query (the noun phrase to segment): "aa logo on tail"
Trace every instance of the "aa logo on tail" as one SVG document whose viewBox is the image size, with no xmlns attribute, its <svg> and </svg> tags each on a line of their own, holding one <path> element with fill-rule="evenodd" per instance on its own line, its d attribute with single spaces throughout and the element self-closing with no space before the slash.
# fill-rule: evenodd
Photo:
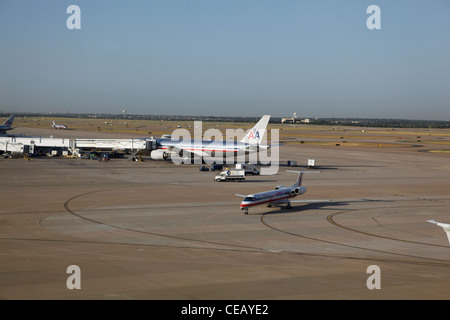
<svg viewBox="0 0 450 320">
<path fill-rule="evenodd" d="M 260 138 L 259 133 L 259 131 L 254 129 L 249 133 L 248 139 L 258 139 Z"/>
</svg>

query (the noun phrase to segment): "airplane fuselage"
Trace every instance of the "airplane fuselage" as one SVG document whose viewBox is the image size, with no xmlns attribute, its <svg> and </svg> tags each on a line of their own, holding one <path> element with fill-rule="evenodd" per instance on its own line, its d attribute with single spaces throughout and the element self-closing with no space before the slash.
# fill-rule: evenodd
<svg viewBox="0 0 450 320">
<path fill-rule="evenodd" d="M 251 149 L 257 149 L 257 146 L 235 141 L 231 141 L 215 140 L 211 141 L 205 140 L 188 140 L 176 141 L 169 139 L 159 139 L 157 145 L 158 149 L 168 150 L 175 149 L 182 150 L 186 150 L 193 153 L 212 152 L 223 152 L 224 154 L 229 153 L 236 153 L 240 150 L 244 150 L 247 151 Z"/>
<path fill-rule="evenodd" d="M 241 203 L 241 211 L 253 206 L 265 204 L 269 205 L 272 204 L 276 204 L 289 203 L 289 199 L 305 193 L 308 190 L 304 187 L 291 187 L 282 187 L 275 190 L 267 191 L 259 193 L 247 195 Z"/>
<path fill-rule="evenodd" d="M 252 194 L 247 195 L 235 194 L 238 196 L 244 197 L 244 198 L 240 205 L 240 210 L 245 210 L 245 214 L 248 214 L 249 207 L 265 204 L 269 207 L 273 205 L 286 205 L 287 210 L 291 208 L 291 203 L 290 199 L 303 194 L 307 192 L 307 188 L 302 186 L 303 174 L 309 172 L 305 171 L 298 171 L 286 170 L 289 172 L 297 172 L 298 176 L 297 181 L 293 185 L 288 187 L 284 186 L 278 186 L 273 190 Z M 314 201 L 325 201 L 323 200 L 305 200 L 309 202 Z M 301 201 L 293 200 L 293 202 L 306 202 L 301 200 Z M 318 171 L 313 173 L 319 173 Z"/>
</svg>

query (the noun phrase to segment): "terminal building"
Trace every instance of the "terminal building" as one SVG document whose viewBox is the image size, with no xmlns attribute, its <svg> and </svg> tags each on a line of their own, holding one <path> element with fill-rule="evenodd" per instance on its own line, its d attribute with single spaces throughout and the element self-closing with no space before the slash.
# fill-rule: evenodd
<svg viewBox="0 0 450 320">
<path fill-rule="evenodd" d="M 310 123 L 310 119 L 302 119 L 298 118 L 297 113 L 295 113 L 294 112 L 293 117 L 282 118 L 281 122 L 282 124 L 289 123 Z"/>
</svg>

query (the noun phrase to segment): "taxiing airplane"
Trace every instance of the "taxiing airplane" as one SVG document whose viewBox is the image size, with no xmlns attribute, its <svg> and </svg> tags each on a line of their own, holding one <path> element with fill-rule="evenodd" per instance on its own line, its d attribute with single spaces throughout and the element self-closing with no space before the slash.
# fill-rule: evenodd
<svg viewBox="0 0 450 320">
<path fill-rule="evenodd" d="M 15 116 L 13 113 L 9 118 L 4 121 L 0 126 L 0 133 L 6 133 L 6 131 L 14 129 L 12 126 Z"/>
<path fill-rule="evenodd" d="M 65 125 L 60 125 L 55 123 L 55 121 L 53 121 L 52 127 L 56 129 L 67 129 L 69 128 Z"/>
<path fill-rule="evenodd" d="M 248 214 L 248 209 L 253 206 L 265 204 L 269 207 L 273 205 L 286 205 L 287 210 L 291 208 L 291 202 L 319 202 L 330 201 L 328 200 L 291 200 L 289 199 L 303 194 L 307 191 L 306 187 L 302 186 L 303 174 L 306 173 L 320 173 L 317 171 L 313 172 L 309 171 L 293 171 L 287 170 L 287 172 L 294 172 L 298 173 L 298 177 L 296 183 L 289 187 L 281 186 L 277 186 L 274 190 L 268 191 L 252 194 L 246 195 L 236 194 L 236 195 L 244 198 L 240 205 L 241 210 L 245 210 L 245 214 Z"/>
<path fill-rule="evenodd" d="M 157 140 L 157 150 L 151 151 L 151 158 L 155 160 L 162 160 L 170 158 L 172 152 L 177 152 L 184 151 L 188 154 L 195 155 L 202 157 L 207 157 L 221 152 L 224 156 L 228 153 L 236 154 L 240 151 L 245 151 L 246 155 L 248 153 L 257 152 L 261 148 L 268 148 L 268 146 L 262 146 L 261 143 L 265 134 L 267 125 L 271 115 L 264 115 L 252 129 L 248 131 L 244 137 L 239 141 L 211 140 L 183 140 L 179 141 L 168 138 L 162 138 Z"/>
<path fill-rule="evenodd" d="M 445 232 L 446 232 L 449 242 L 450 244 L 450 224 L 448 224 L 437 222 L 434 220 L 427 220 L 427 222 L 435 224 L 438 226 L 442 227 Z"/>
</svg>

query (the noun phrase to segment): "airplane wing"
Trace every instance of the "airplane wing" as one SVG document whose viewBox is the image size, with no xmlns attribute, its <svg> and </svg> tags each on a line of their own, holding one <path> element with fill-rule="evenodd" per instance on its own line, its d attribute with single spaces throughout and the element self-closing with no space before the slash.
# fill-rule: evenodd
<svg viewBox="0 0 450 320">
<path fill-rule="evenodd" d="M 176 145 L 171 145 L 167 147 L 167 152 L 169 153 L 174 152 L 179 153 L 182 149 L 183 151 L 185 156 L 190 156 L 191 153 L 203 157 L 207 157 L 211 155 L 206 152 L 202 151 L 200 147 L 198 150 L 193 147 L 195 146 L 186 146 L 180 145 L 174 144 Z"/>
<path fill-rule="evenodd" d="M 188 158 L 192 158 L 192 154 L 196 155 L 198 157 L 206 158 L 210 156 L 211 155 L 201 150 L 194 150 L 182 147 L 180 147 L 174 146 L 176 147 L 172 147 L 168 148 L 169 152 L 174 153 L 178 155 L 181 152 L 179 151 L 183 151 L 183 158 L 187 157 Z"/>
<path fill-rule="evenodd" d="M 450 229 L 444 229 L 444 230 L 446 233 L 450 244 Z"/>
<path fill-rule="evenodd" d="M 283 143 L 273 143 L 269 145 L 261 145 L 261 144 L 258 146 L 260 150 L 261 149 L 266 150 L 270 148 L 283 146 Z"/>
<path fill-rule="evenodd" d="M 182 147 L 180 147 L 176 145 L 170 145 L 169 147 L 168 145 L 166 149 L 167 153 L 174 153 L 178 154 L 179 153 L 183 150 L 184 152 L 191 153 L 195 153 L 190 150 L 188 150 Z"/>
<path fill-rule="evenodd" d="M 301 203 L 316 202 L 327 202 L 331 200 L 328 199 L 319 199 L 315 200 L 290 200 L 290 202 Z"/>
<path fill-rule="evenodd" d="M 198 155 L 202 157 L 208 157 L 211 155 L 203 151 L 199 150 L 190 150 L 184 149 L 183 148 L 184 152 L 192 153 Z"/>
<path fill-rule="evenodd" d="M 443 229 L 446 233 L 450 244 L 450 224 L 441 223 L 434 220 L 427 220 L 427 222 L 435 224 L 443 228 Z"/>
</svg>

